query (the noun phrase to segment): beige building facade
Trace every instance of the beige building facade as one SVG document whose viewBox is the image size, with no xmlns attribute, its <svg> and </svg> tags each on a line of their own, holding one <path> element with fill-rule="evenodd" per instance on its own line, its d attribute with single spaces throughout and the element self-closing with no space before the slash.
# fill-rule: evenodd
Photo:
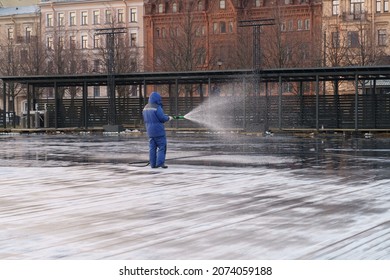
<svg viewBox="0 0 390 280">
<path fill-rule="evenodd" d="M 24 73 L 29 72 L 26 62 L 28 59 L 30 46 L 37 42 L 37 39 L 40 31 L 40 19 L 38 6 L 25 6 L 21 7 L 14 7 L 0 8 L 0 75 L 15 76 L 23 75 Z M 25 89 L 20 87 L 15 87 L 11 88 L 7 88 L 7 98 L 6 102 L 7 106 L 7 112 L 11 112 L 10 116 L 14 114 L 19 115 L 25 110 Z M 3 109 L 3 96 L 0 101 L 0 108 Z M 3 89 L 1 87 L 1 93 L 3 93 Z"/>
<path fill-rule="evenodd" d="M 62 74 L 71 75 L 108 72 L 108 52 L 107 35 L 114 33 L 114 44 L 111 46 L 115 55 L 112 70 L 119 73 L 143 71 L 143 15 L 143 0 L 120 0 L 116 1 L 88 0 L 84 1 L 72 0 L 65 0 L 49 1 L 41 0 L 37 5 L 27 6 L 14 6 L 0 9 L 0 47 L 2 51 L 0 55 L 1 67 L 1 75 L 19 76 L 24 75 L 51 75 Z M 8 88 L 7 111 L 13 112 L 17 115 L 23 115 L 27 110 L 25 88 Z M 88 95 L 96 97 L 102 97 L 107 96 L 106 87 L 88 88 Z M 62 97 L 76 97 L 81 94 L 80 89 L 64 89 Z M 52 91 L 43 90 L 37 94 L 44 98 L 50 98 L 54 96 Z M 0 105 L 3 109 L 3 101 L 1 97 Z M 23 4 L 32 1 L 18 1 Z M 128 90 L 122 94 L 129 94 Z M 131 95 L 137 95 L 133 91 Z"/>
<path fill-rule="evenodd" d="M 390 51 L 390 43 L 389 39 L 390 29 L 390 21 L 389 0 L 323 0 L 323 13 L 322 17 L 324 36 L 324 40 L 323 44 L 326 55 L 326 66 L 374 65 L 387 64 Z"/>
<path fill-rule="evenodd" d="M 324 60 L 323 65 L 331 67 L 356 66 L 382 65 L 389 64 L 390 60 L 390 42 L 389 38 L 390 30 L 390 19 L 389 0 L 323 0 L 322 26 L 323 28 L 323 46 Z M 335 83 L 328 83 L 326 87 L 327 93 L 333 94 L 354 93 L 355 89 L 354 82 L 339 82 L 337 87 Z M 362 83 L 359 87 L 359 92 L 363 91 L 364 86 Z"/>
<path fill-rule="evenodd" d="M 142 61 L 143 51 L 143 1 L 137 0 L 104 1 L 100 0 L 72 1 L 60 0 L 58 1 L 43 1 L 39 4 L 41 13 L 41 27 L 46 49 L 56 52 L 64 50 L 77 50 L 80 58 L 82 62 L 81 73 L 96 72 L 105 72 L 104 65 L 105 56 L 101 51 L 107 47 L 106 36 L 110 32 L 115 33 L 115 47 L 118 55 L 126 49 L 130 49 L 129 54 L 128 61 L 121 61 L 130 64 L 136 64 L 136 69 L 117 68 L 117 72 L 128 72 L 124 70 L 143 71 Z M 62 70 L 57 69 L 57 72 L 66 71 L 66 69 Z M 73 70 L 68 73 L 76 72 L 81 72 Z"/>
</svg>

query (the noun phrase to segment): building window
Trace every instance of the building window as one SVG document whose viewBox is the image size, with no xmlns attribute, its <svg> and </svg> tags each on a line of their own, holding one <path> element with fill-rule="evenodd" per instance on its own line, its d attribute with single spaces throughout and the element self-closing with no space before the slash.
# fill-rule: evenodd
<svg viewBox="0 0 390 280">
<path fill-rule="evenodd" d="M 234 25 L 232 21 L 229 21 L 229 33 L 233 33 L 233 31 Z"/>
<path fill-rule="evenodd" d="M 118 9 L 117 11 L 117 15 L 118 19 L 117 18 L 118 23 L 124 23 L 124 10 L 122 9 Z"/>
<path fill-rule="evenodd" d="M 130 8 L 130 22 L 137 22 L 137 9 L 135 8 Z"/>
<path fill-rule="evenodd" d="M 216 34 L 218 33 L 218 23 L 213 23 L 213 33 Z"/>
<path fill-rule="evenodd" d="M 70 49 L 75 49 L 76 47 L 76 37 L 74 36 L 70 36 L 70 41 L 69 39 L 70 45 Z"/>
<path fill-rule="evenodd" d="M 26 43 L 30 43 L 31 41 L 31 35 L 32 31 L 31 27 L 26 27 L 25 32 L 25 41 Z"/>
<path fill-rule="evenodd" d="M 381 46 L 386 46 L 387 44 L 387 33 L 385 29 L 382 29 L 378 30 L 378 45 Z"/>
<path fill-rule="evenodd" d="M 359 19 L 364 10 L 364 0 L 351 0 L 351 4 L 350 11 L 351 9 L 351 14 L 355 15 L 355 19 Z"/>
<path fill-rule="evenodd" d="M 222 21 L 221 23 L 220 21 L 220 33 L 226 33 L 226 23 Z"/>
<path fill-rule="evenodd" d="M 8 40 L 13 40 L 14 38 L 14 32 L 13 28 L 8 28 Z"/>
<path fill-rule="evenodd" d="M 51 14 L 47 14 L 46 19 L 47 27 L 53 27 L 53 15 Z"/>
<path fill-rule="evenodd" d="M 163 4 L 159 4 L 158 7 L 158 13 L 163 13 Z"/>
<path fill-rule="evenodd" d="M 53 61 L 48 61 L 48 64 L 47 69 L 49 73 L 53 73 L 54 69 L 54 65 Z M 53 96 L 54 94 L 50 92 L 48 94 Z"/>
<path fill-rule="evenodd" d="M 94 46 L 93 46 L 95 49 L 100 47 L 100 35 L 94 35 Z"/>
<path fill-rule="evenodd" d="M 132 47 L 136 47 L 137 43 L 137 34 L 135 33 L 130 33 L 130 46 Z"/>
<path fill-rule="evenodd" d="M 356 31 L 349 31 L 347 35 L 347 41 L 348 47 L 355 48 L 359 47 L 359 33 Z"/>
<path fill-rule="evenodd" d="M 293 20 L 289 20 L 288 23 L 288 31 L 293 31 Z"/>
<path fill-rule="evenodd" d="M 200 1 L 198 3 L 198 11 L 203 11 L 204 10 L 203 3 L 204 2 Z"/>
<path fill-rule="evenodd" d="M 261 5 L 261 0 L 255 0 L 255 7 L 260 7 Z"/>
<path fill-rule="evenodd" d="M 62 36 L 61 35 L 58 39 L 59 50 L 60 49 L 61 51 L 64 47 L 64 37 Z"/>
<path fill-rule="evenodd" d="M 310 20 L 309 19 L 305 19 L 304 24 L 305 31 L 306 30 L 310 30 Z"/>
<path fill-rule="evenodd" d="M 339 15 L 339 0 L 333 0 L 332 3 L 332 15 Z"/>
<path fill-rule="evenodd" d="M 76 12 L 70 12 L 69 15 L 69 25 L 71 26 L 75 26 L 76 24 Z"/>
<path fill-rule="evenodd" d="M 64 13 L 58 13 L 58 26 L 64 26 L 65 24 L 65 22 Z"/>
<path fill-rule="evenodd" d="M 81 38 L 81 48 L 83 49 L 87 49 L 88 45 L 88 39 L 87 35 L 82 35 Z"/>
<path fill-rule="evenodd" d="M 81 11 L 81 25 L 87 25 L 88 23 L 88 13 L 87 11 L 83 11 L 82 13 Z"/>
<path fill-rule="evenodd" d="M 70 63 L 70 71 L 74 73 L 76 73 L 77 69 L 77 64 L 75 60 L 72 60 Z"/>
<path fill-rule="evenodd" d="M 195 36 L 198 37 L 202 36 L 202 26 L 198 26 L 195 31 Z"/>
<path fill-rule="evenodd" d="M 224 0 L 220 0 L 219 3 L 220 10 L 221 9 L 226 9 L 226 1 Z"/>
<path fill-rule="evenodd" d="M 20 57 L 22 61 L 27 61 L 28 59 L 28 51 L 26 50 L 21 50 L 20 53 Z"/>
<path fill-rule="evenodd" d="M 388 12 L 389 10 L 389 1 L 388 0 L 384 0 L 384 4 L 383 9 L 384 12 Z"/>
<path fill-rule="evenodd" d="M 339 32 L 332 32 L 332 47 L 334 48 L 338 48 L 340 47 Z"/>
<path fill-rule="evenodd" d="M 297 24 L 298 22 L 298 30 L 303 30 L 303 24 L 302 20 L 298 20 Z"/>
<path fill-rule="evenodd" d="M 300 49 L 300 59 L 303 60 L 307 60 L 310 56 L 309 49 L 307 45 L 308 44 L 302 44 L 301 48 Z"/>
<path fill-rule="evenodd" d="M 95 61 L 94 59 L 94 63 L 93 61 L 94 65 L 93 72 L 95 72 L 99 73 L 100 71 L 100 61 L 101 60 L 97 59 Z"/>
<path fill-rule="evenodd" d="M 287 83 L 283 83 L 283 92 L 287 93 L 292 92 L 293 92 L 293 87 L 292 83 L 286 82 Z M 288 54 L 288 51 L 287 52 Z"/>
<path fill-rule="evenodd" d="M 206 50 L 204 48 L 200 48 L 196 50 L 196 61 L 197 65 L 201 66 L 205 64 L 206 60 Z"/>
<path fill-rule="evenodd" d="M 286 26 L 285 22 L 283 22 L 280 24 L 280 28 L 281 32 L 285 32 L 286 30 Z"/>
<path fill-rule="evenodd" d="M 88 60 L 82 60 L 81 64 L 82 68 L 82 72 L 84 73 L 88 72 Z"/>
<path fill-rule="evenodd" d="M 99 10 L 95 10 L 94 12 L 93 10 L 93 24 L 96 25 L 100 24 L 100 12 Z"/>
<path fill-rule="evenodd" d="M 376 0 L 376 12 L 379 13 L 381 12 L 381 0 Z"/>
<path fill-rule="evenodd" d="M 105 13 L 105 23 L 108 24 L 112 23 L 112 11 L 110 10 L 106 10 Z"/>
<path fill-rule="evenodd" d="M 94 86 L 93 89 L 93 93 L 94 97 L 99 97 L 100 95 L 100 87 L 98 86 Z"/>
<path fill-rule="evenodd" d="M 170 37 L 172 38 L 177 37 L 177 35 L 176 30 L 177 32 L 176 28 L 170 28 Z M 197 35 L 197 33 L 194 34 Z"/>
<path fill-rule="evenodd" d="M 172 12 L 175 13 L 177 12 L 177 3 L 173 3 L 172 8 Z"/>
<path fill-rule="evenodd" d="M 160 38 L 160 29 L 158 28 L 156 28 L 156 37 L 159 38 Z"/>
<path fill-rule="evenodd" d="M 49 50 L 53 50 L 53 37 L 47 37 L 47 49 Z"/>
</svg>

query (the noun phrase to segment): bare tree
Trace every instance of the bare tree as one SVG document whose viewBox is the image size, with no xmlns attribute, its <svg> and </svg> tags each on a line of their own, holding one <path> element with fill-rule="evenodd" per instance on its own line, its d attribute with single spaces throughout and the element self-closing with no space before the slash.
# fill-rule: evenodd
<svg viewBox="0 0 390 280">
<path fill-rule="evenodd" d="M 170 24 L 170 25 L 157 30 L 155 50 L 155 71 L 190 71 L 202 69 L 208 64 L 206 51 L 205 38 L 205 27 L 201 22 L 196 14 L 189 9 L 180 14 Z"/>
<path fill-rule="evenodd" d="M 196 1 L 189 1 L 182 9 L 172 20 L 169 24 L 158 28 L 154 32 L 155 41 L 154 50 L 154 71 L 173 71 L 177 72 L 184 71 L 193 71 L 207 69 L 212 61 L 217 59 L 211 57 L 206 44 L 207 40 L 206 27 L 204 21 L 204 14 L 196 11 L 195 5 L 197 5 Z M 178 92 L 184 92 L 186 108 L 193 108 L 193 94 L 200 88 L 196 85 L 181 85 Z M 170 90 L 168 90 L 170 95 Z"/>
</svg>

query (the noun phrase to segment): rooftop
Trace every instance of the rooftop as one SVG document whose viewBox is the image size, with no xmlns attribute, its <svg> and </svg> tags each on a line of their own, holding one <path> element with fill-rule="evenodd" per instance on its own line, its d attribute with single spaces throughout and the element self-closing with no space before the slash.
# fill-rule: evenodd
<svg viewBox="0 0 390 280">
<path fill-rule="evenodd" d="M 0 8 L 0 16 L 6 16 L 19 15 L 36 13 L 39 9 L 38 6 L 34 5 L 33 6 L 29 6 L 13 7 Z"/>
</svg>

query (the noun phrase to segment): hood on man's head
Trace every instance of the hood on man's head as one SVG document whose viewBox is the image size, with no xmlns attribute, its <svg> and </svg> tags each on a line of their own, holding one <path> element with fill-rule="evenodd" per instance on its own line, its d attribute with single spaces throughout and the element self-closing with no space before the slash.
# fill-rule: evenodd
<svg viewBox="0 0 390 280">
<path fill-rule="evenodd" d="M 162 99 L 159 93 L 157 92 L 152 92 L 150 96 L 149 97 L 149 101 L 147 102 L 152 103 L 154 103 L 160 105 L 162 105 Z"/>
</svg>

